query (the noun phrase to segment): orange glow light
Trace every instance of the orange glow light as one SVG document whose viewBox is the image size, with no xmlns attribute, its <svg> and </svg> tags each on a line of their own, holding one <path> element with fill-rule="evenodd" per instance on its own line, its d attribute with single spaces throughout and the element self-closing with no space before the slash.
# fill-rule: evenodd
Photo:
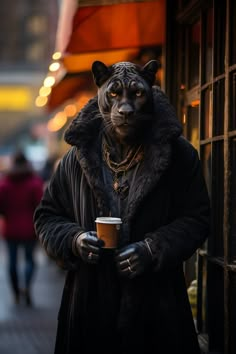
<svg viewBox="0 0 236 354">
<path fill-rule="evenodd" d="M 58 60 L 62 57 L 62 53 L 60 52 L 56 52 L 52 55 L 52 59 L 54 60 Z"/>
<path fill-rule="evenodd" d="M 49 71 L 53 72 L 57 71 L 60 67 L 60 63 L 56 62 L 55 62 L 51 64 L 50 63 L 49 70 Z"/>
<path fill-rule="evenodd" d="M 59 112 L 48 122 L 47 127 L 49 131 L 54 132 L 58 131 L 65 125 L 67 121 L 67 117 L 65 113 L 63 112 Z"/>
<path fill-rule="evenodd" d="M 200 101 L 198 98 L 197 100 L 193 100 L 191 103 L 191 107 L 195 107 L 199 106 L 200 102 Z"/>
<path fill-rule="evenodd" d="M 51 87 L 44 87 L 44 86 L 40 88 L 39 93 L 40 96 L 45 97 L 49 95 L 50 95 L 51 91 Z"/>
<path fill-rule="evenodd" d="M 77 114 L 77 109 L 75 105 L 74 104 L 71 104 L 67 105 L 64 109 L 64 111 L 67 117 L 71 117 L 75 116 L 76 112 Z"/>
<path fill-rule="evenodd" d="M 47 97 L 39 96 L 38 96 L 35 101 L 35 105 L 38 107 L 42 107 L 46 105 L 48 100 L 48 99 Z"/>
<path fill-rule="evenodd" d="M 49 76 L 45 78 L 44 82 L 44 86 L 47 87 L 51 87 L 53 86 L 55 82 L 55 78 L 53 76 Z"/>
</svg>

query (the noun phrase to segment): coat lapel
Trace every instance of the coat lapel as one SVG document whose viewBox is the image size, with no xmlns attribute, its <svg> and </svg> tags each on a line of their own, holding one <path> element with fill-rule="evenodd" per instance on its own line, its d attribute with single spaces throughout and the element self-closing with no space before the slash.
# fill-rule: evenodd
<svg viewBox="0 0 236 354">
<path fill-rule="evenodd" d="M 103 181 L 102 171 L 101 166 L 102 162 L 101 159 L 101 155 L 97 152 L 101 150 L 87 150 L 81 149 L 77 150 L 77 154 L 80 165 L 86 177 L 86 179 L 91 189 L 93 190 L 99 211 L 99 216 L 105 216 L 109 215 L 110 210 L 109 203 L 108 195 L 107 195 Z"/>
<path fill-rule="evenodd" d="M 142 174 L 134 181 L 134 185 L 132 189 L 132 193 L 129 200 L 128 209 L 128 213 L 127 217 L 128 221 L 133 218 L 137 209 L 141 203 L 144 198 L 150 193 L 157 184 L 164 172 L 166 171 L 170 164 L 171 158 L 171 143 L 166 143 L 156 146 L 151 146 L 146 152 L 146 156 L 143 163 Z"/>
</svg>

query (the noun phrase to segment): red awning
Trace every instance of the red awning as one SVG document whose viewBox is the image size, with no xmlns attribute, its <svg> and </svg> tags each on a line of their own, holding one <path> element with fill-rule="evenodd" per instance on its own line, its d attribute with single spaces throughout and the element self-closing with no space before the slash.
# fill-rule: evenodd
<svg viewBox="0 0 236 354">
<path fill-rule="evenodd" d="M 165 43 L 165 0 L 161 0 L 140 2 L 130 2 L 126 3 L 102 6 L 88 6 L 75 8 L 75 0 L 66 0 L 59 21 L 57 40 L 56 51 L 62 51 L 62 60 L 63 68 L 67 74 L 63 80 L 67 88 L 62 90 L 63 82 L 59 82 L 53 86 L 51 94 L 48 101 L 48 110 L 53 110 L 67 98 L 66 92 L 75 93 L 84 85 L 78 82 L 82 79 L 78 76 L 68 77 L 71 73 L 77 74 L 90 71 L 93 61 L 98 60 L 104 61 L 108 66 L 118 61 L 135 60 L 141 48 L 161 46 Z M 68 89 L 70 79 L 72 86 Z M 68 8 L 69 4 L 74 9 Z M 67 16 L 67 22 L 63 17 Z M 74 84 L 77 79 L 77 85 Z"/>
<path fill-rule="evenodd" d="M 131 48 L 161 44 L 164 42 L 164 1 L 160 0 L 140 3 L 129 3 L 106 6 L 85 7 L 76 11 L 73 22 L 73 31 L 65 51 L 70 54 L 77 53 L 84 53 L 94 51 L 101 51 L 118 49 Z"/>
</svg>

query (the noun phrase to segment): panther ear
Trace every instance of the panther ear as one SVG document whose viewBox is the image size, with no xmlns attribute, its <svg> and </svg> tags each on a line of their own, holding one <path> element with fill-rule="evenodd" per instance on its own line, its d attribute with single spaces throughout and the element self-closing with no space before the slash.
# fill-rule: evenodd
<svg viewBox="0 0 236 354">
<path fill-rule="evenodd" d="M 157 71 L 160 67 L 160 63 L 156 60 L 151 60 L 143 66 L 141 70 L 141 72 L 144 78 L 152 85 L 154 84 L 155 80 L 155 76 Z"/>
<path fill-rule="evenodd" d="M 94 61 L 92 65 L 92 71 L 95 83 L 98 87 L 101 87 L 104 82 L 109 78 L 110 74 L 110 72 L 108 68 L 105 64 L 100 61 Z"/>
</svg>

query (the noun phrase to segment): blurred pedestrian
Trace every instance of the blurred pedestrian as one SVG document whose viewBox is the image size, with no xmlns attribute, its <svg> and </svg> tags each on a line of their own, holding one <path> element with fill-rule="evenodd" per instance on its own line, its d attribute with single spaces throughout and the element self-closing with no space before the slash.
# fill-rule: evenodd
<svg viewBox="0 0 236 354">
<path fill-rule="evenodd" d="M 58 327 L 55 354 L 96 353 L 111 354 L 154 354 L 200 354 L 199 346 L 189 303 L 183 269 L 183 262 L 190 257 L 205 240 L 209 230 L 209 200 L 197 150 L 181 135 L 182 129 L 173 108 L 160 88 L 153 85 L 158 65 L 156 61 L 151 61 L 143 67 L 127 62 L 118 63 L 109 67 L 98 61 L 91 66 L 99 94 L 89 101 L 65 132 L 65 140 L 72 146 L 61 160 L 35 213 L 35 226 L 40 240 L 48 255 L 68 271 L 58 318 Z M 123 219 L 117 249 L 108 249 L 96 232 L 95 218 L 111 216 Z"/>
<path fill-rule="evenodd" d="M 34 229 L 33 220 L 33 215 L 35 208 L 39 202 L 43 192 L 43 180 L 34 172 L 30 163 L 26 158 L 22 151 L 17 151 L 12 157 L 12 162 L 9 169 L 0 181 L 0 213 L 4 220 L 4 229 L 3 236 L 6 241 L 8 256 L 8 268 L 10 284 L 14 295 L 15 302 L 19 303 L 21 294 L 24 295 L 27 306 L 32 304 L 31 293 L 31 285 L 35 268 L 34 252 L 37 240 Z M 24 253 L 24 283 L 21 281 L 19 259 L 19 249 L 22 249 Z"/>
</svg>

